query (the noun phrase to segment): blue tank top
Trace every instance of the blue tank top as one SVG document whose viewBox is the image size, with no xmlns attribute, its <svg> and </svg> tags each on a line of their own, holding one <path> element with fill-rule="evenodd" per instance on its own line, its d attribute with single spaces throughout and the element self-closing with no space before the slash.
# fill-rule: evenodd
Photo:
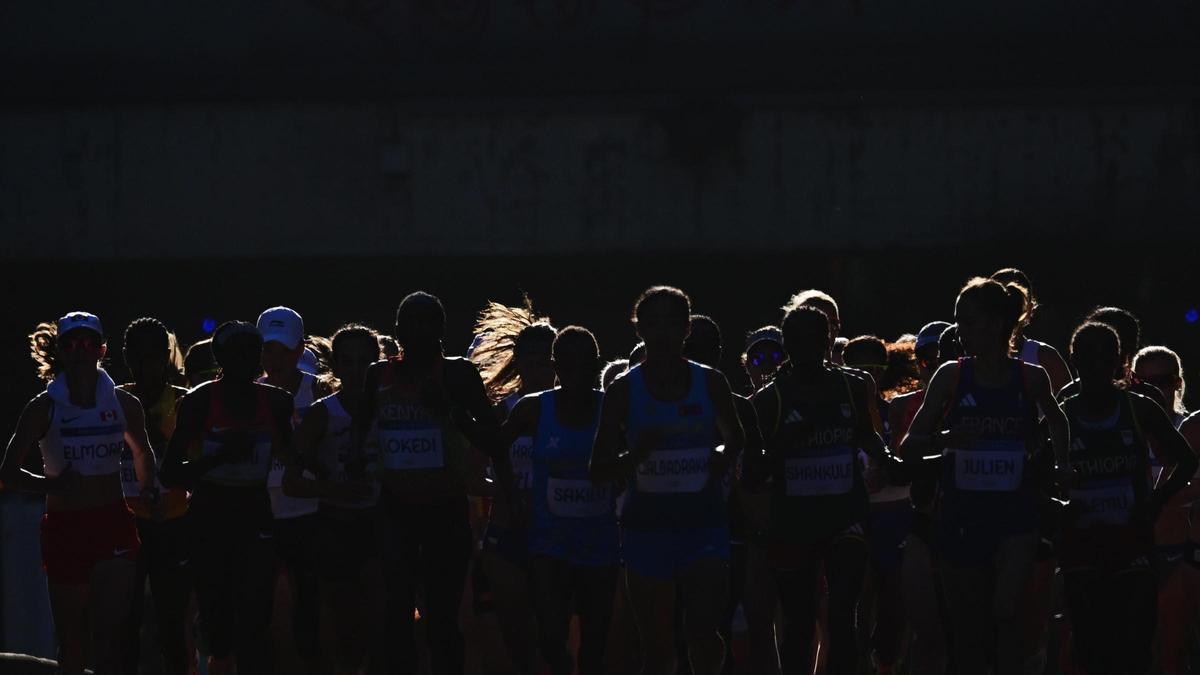
<svg viewBox="0 0 1200 675">
<path fill-rule="evenodd" d="M 981 516 L 995 522 L 996 534 L 1004 535 L 1033 531 L 1036 521 L 1035 497 L 1028 465 L 1035 438 L 1038 416 L 1036 405 L 1026 394 L 1023 361 L 1009 358 L 1011 376 L 1006 386 L 995 388 L 980 386 L 975 375 L 974 357 L 959 359 L 959 380 L 955 394 L 946 411 L 943 428 L 960 430 L 975 435 L 975 440 L 966 447 L 945 449 L 943 453 L 942 499 L 941 512 L 944 518 L 957 522 L 972 521 Z"/>
<path fill-rule="evenodd" d="M 628 493 L 621 519 L 622 527 L 635 530 L 667 531 L 728 526 L 721 480 L 711 478 L 709 465 L 717 440 L 714 408 L 707 387 L 707 367 L 689 361 L 690 383 L 688 392 L 682 400 L 666 402 L 653 398 L 647 388 L 642 365 L 636 366 L 629 371 L 630 403 L 627 426 L 627 447 L 634 448 L 640 435 L 649 431 L 658 436 L 660 447 L 637 467 L 629 480 Z"/>
<path fill-rule="evenodd" d="M 1132 409 L 1131 397 L 1138 394 L 1121 393 L 1115 398 L 1118 404 L 1114 416 L 1098 423 L 1086 421 L 1081 414 L 1082 400 L 1077 395 L 1065 400 L 1063 407 L 1069 421 L 1071 442 L 1070 463 L 1077 473 L 1077 479 L 1070 491 L 1071 507 L 1068 512 L 1067 525 L 1073 527 L 1128 525 L 1135 506 L 1146 499 L 1150 491 L 1149 457 L 1153 455 L 1142 436 Z"/>
<path fill-rule="evenodd" d="M 529 533 L 530 548 L 533 553 L 564 559 L 573 564 L 588 565 L 612 565 L 618 561 L 618 535 L 615 511 L 615 487 L 611 485 L 596 485 L 588 478 L 588 465 L 599 419 L 601 392 L 595 391 L 595 412 L 589 425 L 581 429 L 566 428 L 559 420 L 557 413 L 557 388 L 534 395 L 540 404 L 539 422 L 532 441 L 531 459 L 533 516 Z"/>
</svg>

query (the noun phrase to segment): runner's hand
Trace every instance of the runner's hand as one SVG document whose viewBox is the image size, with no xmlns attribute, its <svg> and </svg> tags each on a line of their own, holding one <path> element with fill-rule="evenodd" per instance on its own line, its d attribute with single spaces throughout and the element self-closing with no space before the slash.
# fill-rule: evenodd
<svg viewBox="0 0 1200 675">
<path fill-rule="evenodd" d="M 81 475 L 73 469 L 73 465 L 69 462 L 58 476 L 46 478 L 48 482 L 46 492 L 49 494 L 72 494 L 78 490 L 81 479 Z"/>
<path fill-rule="evenodd" d="M 717 480 L 721 480 L 725 477 L 729 470 L 730 464 L 730 456 L 726 453 L 723 445 L 718 445 L 711 454 L 710 465 L 710 475 Z"/>
<path fill-rule="evenodd" d="M 882 462 L 870 456 L 866 462 L 864 474 L 864 479 L 868 492 L 872 494 L 879 492 L 889 484 L 888 471 Z"/>
<path fill-rule="evenodd" d="M 165 506 L 161 490 L 155 485 L 150 485 L 140 490 L 140 498 L 142 503 L 147 507 L 154 522 L 164 522 L 166 519 Z"/>
</svg>

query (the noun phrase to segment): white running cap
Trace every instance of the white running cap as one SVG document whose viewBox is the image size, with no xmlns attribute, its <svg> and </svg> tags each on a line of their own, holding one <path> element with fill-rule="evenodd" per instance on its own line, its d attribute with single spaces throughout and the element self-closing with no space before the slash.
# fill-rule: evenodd
<svg viewBox="0 0 1200 675">
<path fill-rule="evenodd" d="M 304 331 L 303 318 L 294 310 L 283 306 L 268 308 L 258 317 L 257 326 L 264 343 L 273 341 L 281 343 L 289 349 L 294 349 L 303 341 Z"/>
<path fill-rule="evenodd" d="M 60 336 L 72 330 L 83 328 L 93 331 L 103 338 L 104 334 L 100 320 L 96 315 L 87 312 L 79 311 L 74 311 L 67 314 L 60 318 L 57 322 L 57 334 Z"/>
<path fill-rule="evenodd" d="M 306 347 L 303 352 L 297 364 L 297 368 L 303 372 L 315 376 L 319 374 L 319 361 L 315 352 Z"/>
</svg>

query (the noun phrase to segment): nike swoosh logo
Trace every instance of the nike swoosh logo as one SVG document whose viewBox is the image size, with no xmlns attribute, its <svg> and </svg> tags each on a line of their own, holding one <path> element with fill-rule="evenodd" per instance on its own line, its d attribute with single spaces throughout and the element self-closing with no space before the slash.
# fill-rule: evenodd
<svg viewBox="0 0 1200 675">
<path fill-rule="evenodd" d="M 183 567 L 187 565 L 190 561 L 186 559 L 178 561 L 178 565 L 179 567 Z"/>
<path fill-rule="evenodd" d="M 68 424 L 75 421 L 79 419 L 83 416 L 81 415 L 70 418 L 60 418 L 60 424 Z"/>
<path fill-rule="evenodd" d="M 1179 555 L 1170 555 L 1166 556 L 1166 560 L 1169 562 L 1174 562 L 1181 559 L 1182 558 L 1182 554 L 1177 554 Z"/>
<path fill-rule="evenodd" d="M 268 533 L 259 533 L 257 537 L 261 540 L 268 540 L 272 539 L 272 535 Z"/>
<path fill-rule="evenodd" d="M 113 553 L 114 557 L 119 557 L 124 555 L 132 551 L 132 549 L 115 549 Z"/>
</svg>

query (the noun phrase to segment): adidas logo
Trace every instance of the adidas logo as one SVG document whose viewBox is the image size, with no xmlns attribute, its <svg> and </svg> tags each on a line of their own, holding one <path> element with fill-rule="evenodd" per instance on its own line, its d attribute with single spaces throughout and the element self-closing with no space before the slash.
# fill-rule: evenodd
<svg viewBox="0 0 1200 675">
<path fill-rule="evenodd" d="M 960 400 L 958 406 L 965 408 L 974 408 L 979 407 L 975 399 L 971 393 L 969 393 Z"/>
<path fill-rule="evenodd" d="M 794 408 L 789 415 L 785 418 L 785 423 L 789 424 L 794 423 L 802 423 L 804 420 L 803 416 L 796 410 Z"/>
<path fill-rule="evenodd" d="M 1071 450 L 1086 450 L 1086 446 L 1084 442 L 1081 438 L 1077 437 L 1072 439 Z"/>
</svg>

